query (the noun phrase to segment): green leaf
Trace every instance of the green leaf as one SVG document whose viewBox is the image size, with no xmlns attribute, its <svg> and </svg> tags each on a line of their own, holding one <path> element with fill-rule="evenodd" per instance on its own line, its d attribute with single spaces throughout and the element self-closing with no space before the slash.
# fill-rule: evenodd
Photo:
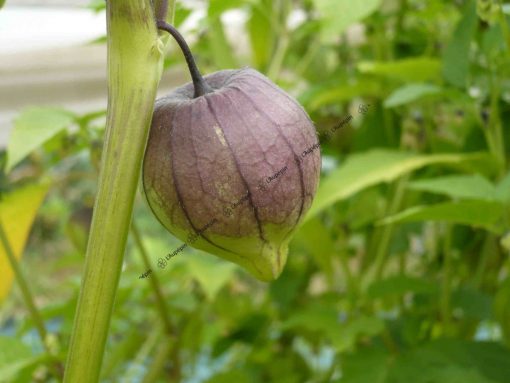
<svg viewBox="0 0 510 383">
<path fill-rule="evenodd" d="M 10 337 L 0 336 L 0 383 L 6 383 L 13 382 L 19 372 L 31 365 L 35 364 L 41 360 L 41 357 L 32 355 L 31 349 L 19 339 Z"/>
<path fill-rule="evenodd" d="M 331 340 L 337 351 L 341 352 L 350 349 L 357 341 L 358 337 L 362 336 L 375 337 L 383 331 L 385 327 L 384 321 L 382 319 L 375 317 L 362 315 L 362 316 L 354 318 L 345 325 L 338 333 L 331 336 Z"/>
<path fill-rule="evenodd" d="M 453 36 L 444 53 L 443 60 L 443 76 L 449 83 L 458 87 L 465 87 L 467 83 L 467 79 L 469 72 L 470 61 L 469 56 L 471 42 L 475 34 L 478 20 L 477 19 L 475 0 L 470 0 L 467 5 L 463 16 L 455 30 Z"/>
<path fill-rule="evenodd" d="M 181 3 L 182 2 L 177 2 L 176 4 L 174 16 L 174 21 L 173 26 L 178 27 L 183 24 L 186 19 L 191 15 L 192 11 L 189 9 L 184 7 Z"/>
<path fill-rule="evenodd" d="M 377 97 L 383 95 L 381 82 L 366 79 L 352 82 L 351 83 L 338 85 L 338 81 L 325 84 L 321 84 L 314 87 L 303 93 L 299 98 L 300 102 L 308 107 L 307 109 L 315 110 L 322 106 L 346 101 L 350 101 L 355 98 L 360 96 L 369 97 Z"/>
<path fill-rule="evenodd" d="M 358 64 L 358 71 L 364 74 L 370 74 L 380 76 L 405 82 L 415 82 L 438 81 L 440 78 L 441 63 L 436 59 L 425 57 L 415 57 L 413 58 L 405 59 L 388 62 L 362 62 Z"/>
<path fill-rule="evenodd" d="M 501 203 L 488 201 L 476 200 L 470 200 L 466 201 L 442 203 L 443 204 L 416 206 L 399 213 L 386 218 L 379 222 L 379 224 L 387 224 L 422 221 L 439 221 L 467 225 L 484 228 L 498 234 L 502 232 L 503 228 L 499 222 L 502 216 L 503 209 Z"/>
<path fill-rule="evenodd" d="M 318 332 L 326 334 L 329 334 L 338 330 L 340 324 L 338 312 L 333 308 L 317 304 L 313 304 L 308 307 L 296 311 L 286 320 L 281 325 L 282 329 L 306 329 L 307 331 Z"/>
<path fill-rule="evenodd" d="M 342 373 L 343 377 L 339 380 L 335 381 L 335 383 L 387 383 L 387 377 L 389 364 L 388 357 L 386 350 L 371 348 L 359 351 L 354 354 L 348 354 L 342 355 Z M 370 365 L 370 369 L 366 367 Z"/>
<path fill-rule="evenodd" d="M 399 357 L 391 369 L 387 382 L 398 383 L 410 382 L 421 383 L 506 383 L 510 374 L 510 354 L 508 350 L 495 343 L 458 341 L 459 340 L 440 340 L 426 345 L 403 355 Z"/>
<path fill-rule="evenodd" d="M 380 281 L 377 281 L 370 285 L 368 289 L 368 294 L 373 298 L 380 298 L 392 295 L 402 295 L 409 292 L 417 293 L 432 294 L 436 293 L 438 291 L 437 284 L 431 281 L 421 278 L 417 278 L 400 275 L 396 275 Z"/>
<path fill-rule="evenodd" d="M 451 302 L 452 310 L 461 314 L 463 318 L 473 319 L 479 321 L 492 320 L 492 312 L 493 300 L 492 295 L 485 293 L 470 286 L 461 286 L 456 290 L 454 291 L 451 297 Z"/>
<path fill-rule="evenodd" d="M 215 375 L 206 381 L 206 383 L 251 383 L 254 381 L 248 373 L 247 371 L 237 370 L 233 370 L 226 372 L 222 372 Z"/>
<path fill-rule="evenodd" d="M 317 264 L 329 278 L 333 278 L 333 272 L 332 257 L 334 253 L 334 244 L 329 232 L 322 222 L 318 219 L 311 219 L 301 226 L 296 234 L 293 238 L 292 244 L 302 247 L 311 254 Z"/>
<path fill-rule="evenodd" d="M 29 154 L 54 136 L 68 127 L 74 121 L 74 115 L 68 111 L 52 108 L 33 107 L 25 110 L 22 113 L 16 120 L 7 147 L 7 158 L 6 171 L 9 171 Z"/>
<path fill-rule="evenodd" d="M 252 59 L 256 68 L 263 70 L 267 67 L 271 59 L 274 43 L 274 29 L 271 23 L 271 17 L 273 17 L 273 6 L 271 1 L 264 0 L 252 6 L 251 10 L 251 14 L 247 24 L 252 51 Z"/>
<path fill-rule="evenodd" d="M 352 347 L 360 336 L 375 336 L 383 331 L 385 325 L 381 319 L 375 317 L 362 315 L 357 317 L 350 318 L 349 321 L 341 322 L 338 311 L 331 307 L 320 304 L 312 304 L 305 308 L 294 312 L 289 318 L 282 323 L 282 330 L 293 329 L 315 333 L 319 333 L 329 339 L 335 348 L 339 351 L 343 351 Z"/>
<path fill-rule="evenodd" d="M 87 6 L 86 7 L 91 10 L 97 13 L 106 9 L 106 2 L 102 0 L 91 0 Z"/>
<path fill-rule="evenodd" d="M 500 326 L 507 344 L 510 345 L 510 280 L 508 277 L 501 285 L 500 289 L 496 294 L 494 298 L 494 315 L 498 322 Z"/>
<path fill-rule="evenodd" d="M 219 291 L 232 277 L 237 266 L 228 262 L 224 262 L 216 259 L 208 255 L 194 254 L 187 256 L 186 261 L 191 274 L 201 286 L 203 291 L 210 300 L 213 300 Z"/>
<path fill-rule="evenodd" d="M 394 356 L 379 348 L 364 348 L 352 355 L 344 355 L 342 369 L 345 374 L 334 383 L 444 383 L 507 383 L 510 375 L 510 354 L 509 350 L 496 343 L 482 342 L 473 342 L 454 340 L 438 340 L 410 350 L 401 350 L 398 355 Z"/>
<path fill-rule="evenodd" d="M 412 84 L 406 85 L 396 90 L 385 100 L 384 105 L 387 108 L 392 108 L 398 106 L 404 105 L 418 100 L 427 96 L 441 94 L 441 88 L 437 86 L 429 84 L 417 84 Z"/>
<path fill-rule="evenodd" d="M 18 261 L 21 259 L 28 236 L 37 212 L 48 190 L 49 185 L 27 185 L 8 194 L 4 195 L 0 203 L 0 220 L 3 224 L 8 240 Z M 12 269 L 6 255 L 4 247 L 0 245 L 0 268 L 1 272 L 0 285 L 0 302 L 7 296 L 11 287 L 14 277 Z"/>
<path fill-rule="evenodd" d="M 240 0 L 210 0 L 208 8 L 208 18 L 215 18 L 219 16 L 226 11 L 231 10 L 229 9 L 239 8 L 244 5 L 244 1 Z"/>
<path fill-rule="evenodd" d="M 330 41 L 338 36 L 345 31 L 347 27 L 354 23 L 362 20 L 378 9 L 381 3 L 381 0 L 368 0 L 355 2 L 348 0 L 314 0 L 314 4 L 321 15 L 323 19 L 321 34 L 322 39 L 326 41 Z"/>
<path fill-rule="evenodd" d="M 496 198 L 500 200 L 505 202 L 510 203 L 510 171 L 499 183 L 496 188 Z"/>
<path fill-rule="evenodd" d="M 428 165 L 437 164 L 460 164 L 464 162 L 479 160 L 483 157 L 478 154 L 449 154 L 427 155 L 417 155 L 401 152 L 385 150 L 374 150 L 368 152 L 356 154 L 349 157 L 345 164 L 332 172 L 321 182 L 313 204 L 305 219 L 309 219 L 338 201 L 345 199 L 366 188 L 382 182 L 391 182 L 403 175 Z"/>
<path fill-rule="evenodd" d="M 454 175 L 452 176 L 448 176 L 416 181 L 410 183 L 408 187 L 413 190 L 423 191 L 432 193 L 448 195 L 453 198 L 466 199 L 477 199 L 491 201 L 495 201 L 498 199 L 496 189 L 492 183 L 485 178 L 479 175 Z"/>
<path fill-rule="evenodd" d="M 215 65 L 219 68 L 237 68 L 238 66 L 234 57 L 232 47 L 227 39 L 224 31 L 223 24 L 219 16 L 209 19 L 209 23 L 208 40 L 210 44 L 210 48 L 209 52 L 214 61 Z"/>
</svg>

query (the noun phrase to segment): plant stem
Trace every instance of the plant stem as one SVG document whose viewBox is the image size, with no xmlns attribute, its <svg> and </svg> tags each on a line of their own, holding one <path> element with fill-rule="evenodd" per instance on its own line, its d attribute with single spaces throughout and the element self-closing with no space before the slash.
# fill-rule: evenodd
<svg viewBox="0 0 510 383">
<path fill-rule="evenodd" d="M 450 326 L 450 306 L 451 284 L 452 249 L 451 248 L 451 229 L 450 225 L 447 225 L 443 245 L 443 275 L 441 289 L 440 306 L 441 304 L 441 316 L 443 323 L 443 333 L 448 333 Z"/>
<path fill-rule="evenodd" d="M 489 128 L 489 133 L 492 137 L 494 147 L 493 152 L 494 156 L 497 158 L 500 171 L 500 176 L 503 177 L 505 173 L 505 165 L 506 159 L 505 152 L 504 139 L 502 129 L 502 124 L 500 116 L 499 102 L 500 96 L 500 86 L 496 77 L 495 70 L 490 75 L 490 105 Z"/>
<path fill-rule="evenodd" d="M 179 31 L 165 21 L 163 20 L 157 20 L 157 28 L 167 32 L 173 37 L 178 44 L 184 56 L 187 63 L 188 67 L 192 80 L 194 88 L 194 97 L 196 98 L 204 95 L 204 94 L 212 92 L 212 88 L 207 84 L 200 72 L 197 66 L 191 51 L 187 43 Z"/>
<path fill-rule="evenodd" d="M 132 213 L 133 204 L 140 173 L 141 165 L 149 129 L 162 64 L 161 43 L 158 38 L 150 0 L 108 0 L 107 6 L 108 48 L 108 113 L 104 149 L 101 163 L 98 189 L 87 249 L 84 273 L 70 345 L 64 381 L 70 383 L 93 383 L 98 381 L 115 296 L 120 274 Z"/>
<path fill-rule="evenodd" d="M 157 275 L 158 274 L 153 272 L 148 277 L 154 291 L 156 297 L 157 307 L 166 330 L 169 335 L 172 336 L 174 335 L 174 330 L 168 315 L 168 311 L 167 307 Z M 131 226 L 131 231 L 135 242 L 139 250 L 141 256 L 143 260 L 144 264 L 147 269 L 152 269 L 148 255 L 146 249 L 144 245 L 139 231 L 136 225 L 134 219 Z"/>
<path fill-rule="evenodd" d="M 172 346 L 170 341 L 163 341 L 159 346 L 156 352 L 156 354 L 149 368 L 147 373 L 144 378 L 142 383 L 149 383 L 156 382 L 158 378 L 161 374 L 168 359 Z"/>
<path fill-rule="evenodd" d="M 504 1 L 500 0 L 498 2 L 499 7 L 498 14 L 499 21 L 502 31 L 507 47 L 507 55 L 510 56 L 510 32 L 506 19 L 506 17 L 503 11 L 503 2 Z"/>
<path fill-rule="evenodd" d="M 388 249 L 394 229 L 395 224 L 389 224 L 384 226 L 376 251 L 374 266 L 374 275 L 375 279 L 380 279 L 382 275 L 387 256 Z M 388 207 L 386 215 L 388 216 L 395 214 L 399 210 L 408 181 L 409 176 L 405 176 L 397 181 L 393 195 L 393 197 Z"/>
<path fill-rule="evenodd" d="M 281 70 L 282 64 L 289 45 L 289 36 L 287 31 L 285 29 L 285 33 L 278 39 L 276 50 L 270 63 L 269 67 L 267 71 L 267 75 L 271 80 L 276 80 Z"/>
<path fill-rule="evenodd" d="M 476 288 L 480 288 L 483 284 L 486 271 L 490 260 L 494 253 L 492 252 L 497 251 L 497 237 L 491 233 L 487 233 L 485 236 L 483 245 L 482 245 L 478 262 L 476 269 L 473 276 L 473 284 Z"/>
<path fill-rule="evenodd" d="M 139 350 L 134 358 L 129 365 L 129 367 L 126 372 L 122 381 L 129 382 L 134 382 L 138 381 L 137 377 L 138 373 L 138 366 L 143 365 L 145 361 L 160 340 L 162 336 L 162 329 L 160 325 L 156 330 L 152 330 L 152 331 L 141 346 Z"/>
<path fill-rule="evenodd" d="M 48 344 L 47 333 L 43 319 L 35 304 L 33 296 L 26 279 L 19 265 L 6 233 L 2 222 L 0 220 L 0 241 L 5 251 L 6 255 L 22 294 L 25 303 L 31 316 L 44 348 L 48 355 L 54 357 Z M 50 362 L 50 367 L 54 375 L 60 382 L 63 374 L 59 370 L 59 366 L 54 364 L 53 362 Z"/>
<path fill-rule="evenodd" d="M 28 309 L 43 344 L 46 348 L 46 340 L 47 332 L 41 315 L 35 305 L 33 295 L 31 291 L 20 267 L 10 244 L 3 226 L 3 224 L 0 220 L 0 241 L 4 249 L 13 272 L 22 294 L 25 303 Z"/>
</svg>

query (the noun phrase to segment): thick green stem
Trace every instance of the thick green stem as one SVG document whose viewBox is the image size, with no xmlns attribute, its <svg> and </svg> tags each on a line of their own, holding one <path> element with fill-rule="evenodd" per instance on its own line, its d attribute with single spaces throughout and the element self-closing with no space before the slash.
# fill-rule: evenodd
<svg viewBox="0 0 510 383">
<path fill-rule="evenodd" d="M 64 381 L 71 383 L 93 383 L 98 381 L 112 311 L 132 215 L 132 209 L 152 114 L 155 97 L 161 71 L 162 58 L 161 51 L 162 45 L 158 37 L 150 0 L 108 0 L 107 5 L 108 49 L 108 113 L 104 149 L 101 163 L 98 189 L 87 250 L 85 267 L 75 320 L 70 344 Z"/>
</svg>

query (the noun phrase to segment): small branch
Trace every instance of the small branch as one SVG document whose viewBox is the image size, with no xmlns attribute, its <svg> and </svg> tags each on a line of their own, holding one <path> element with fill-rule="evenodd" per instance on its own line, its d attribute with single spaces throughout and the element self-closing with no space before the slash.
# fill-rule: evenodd
<svg viewBox="0 0 510 383">
<path fill-rule="evenodd" d="M 377 280 L 381 279 L 387 259 L 388 250 L 395 226 L 395 224 L 389 224 L 383 227 L 382 233 L 377 245 L 376 254 L 374 258 L 373 268 L 366 273 L 369 278 L 366 278 L 367 282 L 373 282 L 373 279 Z M 392 199 L 387 209 L 386 216 L 392 215 L 398 212 L 403 198 L 408 181 L 409 176 L 405 176 L 397 181 Z"/>
<path fill-rule="evenodd" d="M 443 324 L 443 334 L 448 334 L 451 322 L 451 304 L 450 300 L 452 285 L 452 277 L 451 273 L 452 269 L 452 254 L 451 243 L 452 229 L 450 225 L 446 225 L 446 230 L 443 241 L 443 263 L 440 302 L 440 307 L 441 317 Z"/>
<path fill-rule="evenodd" d="M 47 332 L 41 315 L 35 305 L 33 295 L 29 287 L 25 277 L 18 263 L 8 239 L 2 223 L 0 221 L 0 240 L 5 250 L 9 262 L 21 291 L 24 300 L 43 344 L 46 348 L 46 340 Z"/>
<path fill-rule="evenodd" d="M 142 383 L 151 383 L 156 382 L 164 369 L 165 365 L 168 361 L 172 345 L 171 341 L 165 340 L 159 344 L 159 346 L 153 359 L 151 364 L 148 369 L 147 373 L 144 378 Z"/>
<path fill-rule="evenodd" d="M 35 304 L 33 296 L 26 279 L 19 265 L 9 241 L 2 222 L 0 220 L 0 242 L 4 249 L 13 272 L 22 294 L 25 303 L 31 316 L 44 348 L 48 355 L 54 357 L 48 344 L 47 333 L 43 319 Z M 50 362 L 52 373 L 61 381 L 62 377 L 61 368 L 52 362 Z"/>
<path fill-rule="evenodd" d="M 504 39 L 506 43 L 507 49 L 507 56 L 510 56 L 510 31 L 507 22 L 506 16 L 504 12 L 503 11 L 503 2 L 502 0 L 498 0 L 499 9 L 498 10 L 498 17 L 499 21 L 502 31 Z"/>
<path fill-rule="evenodd" d="M 166 330 L 169 336 L 174 337 L 174 330 L 168 315 L 168 311 L 167 307 L 157 275 L 157 273 L 152 273 L 152 275 L 148 277 L 154 291 L 156 297 L 157 307 Z M 144 263 L 146 269 L 152 269 L 148 255 L 137 226 L 134 219 L 131 226 L 131 231 L 134 240 L 137 246 Z"/>
</svg>

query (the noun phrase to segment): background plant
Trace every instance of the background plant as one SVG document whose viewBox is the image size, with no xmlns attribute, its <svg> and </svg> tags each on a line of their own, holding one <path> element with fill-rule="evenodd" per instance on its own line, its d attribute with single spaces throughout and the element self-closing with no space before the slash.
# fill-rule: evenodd
<svg viewBox="0 0 510 383">
<path fill-rule="evenodd" d="M 499 1 L 373 0 L 355 3 L 342 0 L 285 1 L 210 1 L 204 4 L 206 11 L 191 34 L 197 37 L 193 48 L 203 73 L 248 64 L 265 73 L 302 102 L 323 135 L 352 113 L 353 120 L 322 142 L 323 176 L 315 204 L 291 245 L 289 261 L 281 278 L 269 285 L 258 283 L 235 266 L 189 248 L 171 260 L 164 270 L 157 269 L 156 260 L 180 246 L 154 219 L 139 195 L 135 205 L 135 226 L 128 243 L 100 381 L 270 382 L 506 382 L 510 374 L 508 346 L 510 342 L 510 176 L 508 163 L 510 98 L 509 79 L 510 58 L 509 5 Z M 2 161 L 0 216 L 8 239 L 29 284 L 49 335 L 41 343 L 18 287 L 10 290 L 13 279 L 4 248 L 0 245 L 0 295 L 3 299 L 0 315 L 0 382 L 50 381 L 56 379 L 51 366 L 65 361 L 79 284 L 104 128 L 104 111 L 79 116 L 71 111 L 36 107 L 26 110 L 14 121 L 14 128 Z M 234 11 L 242 14 L 240 32 L 231 34 L 227 21 Z M 173 44 L 164 67 L 185 66 Z M 176 9 L 176 24 L 184 22 L 191 13 L 182 1 Z M 154 272 L 145 280 L 138 277 L 150 266 Z"/>
</svg>

